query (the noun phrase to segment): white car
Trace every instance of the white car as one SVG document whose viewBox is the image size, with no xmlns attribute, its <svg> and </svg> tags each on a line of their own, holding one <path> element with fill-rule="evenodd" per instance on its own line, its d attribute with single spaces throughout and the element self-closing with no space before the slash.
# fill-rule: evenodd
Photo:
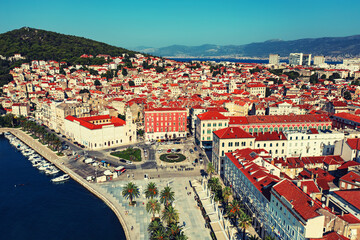
<svg viewBox="0 0 360 240">
<path fill-rule="evenodd" d="M 128 160 L 126 160 L 126 164 L 133 164 L 133 162 Z"/>
</svg>

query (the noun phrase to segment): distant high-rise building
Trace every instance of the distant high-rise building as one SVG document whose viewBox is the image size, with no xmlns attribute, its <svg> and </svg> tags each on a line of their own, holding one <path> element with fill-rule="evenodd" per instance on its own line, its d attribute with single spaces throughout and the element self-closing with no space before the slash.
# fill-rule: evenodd
<svg viewBox="0 0 360 240">
<path fill-rule="evenodd" d="M 303 58 L 302 63 L 301 65 L 310 66 L 311 64 L 311 54 L 303 54 Z"/>
<path fill-rule="evenodd" d="M 289 58 L 289 65 L 302 65 L 303 61 L 303 53 L 290 53 Z"/>
<path fill-rule="evenodd" d="M 314 65 L 319 65 L 325 63 L 325 56 L 314 56 Z"/>
<path fill-rule="evenodd" d="M 280 61 L 280 57 L 279 54 L 270 54 L 269 57 L 269 64 L 278 65 L 279 65 Z"/>
</svg>

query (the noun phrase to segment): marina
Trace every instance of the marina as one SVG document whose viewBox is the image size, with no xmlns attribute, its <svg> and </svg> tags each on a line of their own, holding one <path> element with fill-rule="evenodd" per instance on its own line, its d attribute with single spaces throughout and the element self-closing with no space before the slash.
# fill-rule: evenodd
<svg viewBox="0 0 360 240">
<path fill-rule="evenodd" d="M 0 218 L 0 231 L 2 235 L 1 239 L 10 239 L 14 240 L 21 239 L 94 239 L 126 239 L 124 233 L 116 215 L 108 207 L 104 202 L 77 183 L 71 179 L 67 180 L 64 184 L 55 184 L 51 182 L 53 176 L 47 175 L 45 171 L 40 171 L 32 166 L 28 159 L 2 136 L 0 136 L 0 194 L 2 201 L 0 205 L 0 210 L 2 214 Z"/>
</svg>

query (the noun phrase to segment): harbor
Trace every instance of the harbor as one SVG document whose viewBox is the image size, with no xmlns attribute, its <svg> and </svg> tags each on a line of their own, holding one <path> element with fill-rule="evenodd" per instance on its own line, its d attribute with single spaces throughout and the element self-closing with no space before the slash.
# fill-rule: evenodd
<svg viewBox="0 0 360 240">
<path fill-rule="evenodd" d="M 70 165 L 66 156 L 60 157 L 54 152 L 38 141 L 30 136 L 19 129 L 14 129 L 4 128 L 0 130 L 0 134 L 6 133 L 6 132 L 10 133 L 42 157 L 51 163 L 57 168 L 63 172 L 67 174 L 74 180 L 84 187 L 91 193 L 103 201 L 115 214 L 119 220 L 121 225 L 123 228 L 126 238 L 127 239 L 138 239 L 135 234 L 130 234 L 130 228 L 129 224 L 126 224 L 121 213 L 125 211 L 119 208 L 116 204 L 115 200 L 108 196 L 104 196 L 100 191 L 101 191 L 100 187 L 93 183 L 87 181 L 82 177 L 74 171 L 72 170 Z M 134 231 L 131 232 L 134 233 Z"/>
</svg>

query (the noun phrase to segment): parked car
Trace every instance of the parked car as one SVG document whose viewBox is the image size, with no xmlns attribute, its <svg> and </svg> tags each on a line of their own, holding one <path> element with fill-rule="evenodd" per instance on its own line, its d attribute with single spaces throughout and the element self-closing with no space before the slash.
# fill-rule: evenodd
<svg viewBox="0 0 360 240">
<path fill-rule="evenodd" d="M 119 159 L 120 162 L 124 163 L 128 162 L 124 159 Z"/>
<path fill-rule="evenodd" d="M 197 147 L 194 147 L 194 151 L 197 151 Z"/>
<path fill-rule="evenodd" d="M 167 152 L 170 153 L 171 151 L 171 149 L 168 149 Z"/>
<path fill-rule="evenodd" d="M 193 149 L 190 149 L 189 152 L 192 153 L 194 152 Z"/>
<path fill-rule="evenodd" d="M 182 150 L 180 149 L 176 149 L 176 152 L 180 152 Z"/>
<path fill-rule="evenodd" d="M 126 163 L 128 164 L 132 164 L 134 163 L 128 160 L 126 160 Z"/>
<path fill-rule="evenodd" d="M 160 149 L 156 152 L 161 153 L 162 153 L 162 149 Z"/>
</svg>

